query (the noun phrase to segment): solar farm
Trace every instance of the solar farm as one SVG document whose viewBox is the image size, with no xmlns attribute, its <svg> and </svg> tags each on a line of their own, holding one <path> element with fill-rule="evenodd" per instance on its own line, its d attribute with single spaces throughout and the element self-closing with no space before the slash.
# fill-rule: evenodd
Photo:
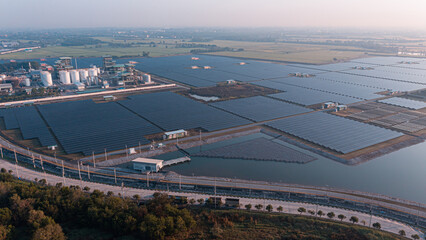
<svg viewBox="0 0 426 240">
<path fill-rule="evenodd" d="M 291 64 L 287 65 L 204 55 L 130 59 L 137 62 L 136 67 L 140 70 L 169 80 L 187 87 L 204 89 L 222 84 L 226 85 L 228 80 L 233 80 L 240 84 L 247 84 L 275 90 L 255 96 L 241 96 L 225 100 L 219 99 L 209 103 L 197 101 L 175 92 L 157 92 L 128 96 L 112 102 L 98 103 L 91 100 L 83 100 L 45 104 L 16 108 L 0 109 L 0 118 L 4 121 L 3 130 L 19 129 L 23 139 L 38 139 L 41 146 L 58 146 L 67 154 L 82 154 L 86 156 L 125 149 L 142 145 L 150 145 L 154 136 L 180 129 L 213 133 L 255 127 L 272 129 L 284 136 L 289 136 L 303 144 L 312 144 L 326 151 L 341 155 L 347 154 L 398 138 L 407 134 L 421 135 L 426 128 L 426 102 L 421 98 L 414 100 L 404 95 L 426 88 L 426 59 L 419 59 L 388 57 L 377 57 L 319 66 L 313 65 Z M 324 103 L 334 102 L 336 106 L 347 105 L 347 109 L 337 112 L 337 108 L 326 109 Z M 408 61 L 415 61 L 419 64 L 403 64 Z M 280 149 L 272 154 L 279 155 Z M 219 154 L 225 154 L 227 148 Z"/>
</svg>

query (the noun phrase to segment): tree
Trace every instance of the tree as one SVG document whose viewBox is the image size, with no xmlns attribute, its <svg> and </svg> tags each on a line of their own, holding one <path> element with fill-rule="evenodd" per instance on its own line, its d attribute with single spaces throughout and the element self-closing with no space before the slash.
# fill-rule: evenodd
<svg viewBox="0 0 426 240">
<path fill-rule="evenodd" d="M 377 229 L 381 229 L 381 224 L 378 222 L 374 223 L 373 222 L 372 226 Z"/>
<path fill-rule="evenodd" d="M 7 226 L 0 225 L 0 240 L 12 239 L 10 238 L 8 237 L 10 236 L 8 236 L 11 231 L 10 227 L 5 227 Z M 10 224 L 9 226 L 11 226 Z"/>
<path fill-rule="evenodd" d="M 313 210 L 308 210 L 307 212 L 312 215 L 315 215 L 315 211 Z"/>
<path fill-rule="evenodd" d="M 341 214 L 339 214 L 338 217 L 342 222 L 346 217 L 345 215 Z"/>
<path fill-rule="evenodd" d="M 263 207 L 263 205 L 262 204 L 259 204 L 255 205 L 255 207 L 257 210 L 261 210 Z"/>
<path fill-rule="evenodd" d="M 278 212 L 282 212 L 283 211 L 283 207 L 282 206 L 279 206 L 278 208 L 277 206 L 277 210 Z"/>
<path fill-rule="evenodd" d="M 302 207 L 300 207 L 296 210 L 301 214 L 306 212 L 306 209 Z"/>
<path fill-rule="evenodd" d="M 400 236 L 406 236 L 406 234 L 404 230 L 400 230 L 399 233 Z"/>
<path fill-rule="evenodd" d="M 415 234 L 410 236 L 413 237 L 411 238 L 418 240 L 416 239 L 420 239 L 419 235 Z"/>
<path fill-rule="evenodd" d="M 91 190 L 90 189 L 88 186 L 86 186 L 82 189 L 87 192 Z"/>
<path fill-rule="evenodd" d="M 252 206 L 251 204 L 247 204 L 246 206 L 245 204 L 245 208 L 249 211 L 251 210 Z"/>
<path fill-rule="evenodd" d="M 333 212 L 329 212 L 328 214 L 327 212 L 327 217 L 331 219 L 335 217 L 335 213 Z"/>
<path fill-rule="evenodd" d="M 189 204 L 194 205 L 196 201 L 195 199 L 190 199 L 189 202 Z"/>
<path fill-rule="evenodd" d="M 204 205 L 203 204 L 205 200 L 202 198 L 198 199 L 197 201 L 200 205 Z"/>
<path fill-rule="evenodd" d="M 136 194 L 133 196 L 133 200 L 134 199 L 137 201 L 135 202 L 139 202 L 141 198 L 140 195 Z M 108 193 L 107 192 L 107 194 L 108 194 Z"/>
<path fill-rule="evenodd" d="M 325 215 L 325 213 L 321 210 L 320 209 L 317 213 L 317 215 L 321 217 Z"/>
<path fill-rule="evenodd" d="M 32 239 L 35 240 L 64 240 L 66 239 L 61 227 L 59 224 L 53 223 L 54 224 L 49 224 L 44 227 L 37 229 L 34 233 Z"/>
<path fill-rule="evenodd" d="M 273 208 L 271 204 L 270 204 L 266 206 L 266 210 L 269 212 L 272 212 Z"/>
<path fill-rule="evenodd" d="M 348 220 L 351 221 L 353 224 L 358 223 L 359 219 L 355 216 L 350 216 L 352 217 Z"/>
</svg>

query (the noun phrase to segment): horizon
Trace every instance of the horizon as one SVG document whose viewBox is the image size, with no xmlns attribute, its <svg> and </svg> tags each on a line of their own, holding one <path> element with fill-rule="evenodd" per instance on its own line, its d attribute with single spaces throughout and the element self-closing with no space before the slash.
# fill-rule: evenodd
<svg viewBox="0 0 426 240">
<path fill-rule="evenodd" d="M 311 28 L 342 29 L 411 31 L 422 30 L 426 28 L 426 16 L 423 12 L 426 7 L 426 2 L 419 0 L 410 0 L 402 4 L 398 1 L 394 0 L 389 1 L 379 0 L 373 2 L 365 0 L 351 0 L 342 2 L 337 0 L 326 0 L 320 1 L 306 0 L 295 2 L 272 0 L 263 1 L 261 5 L 257 1 L 230 0 L 232 1 L 217 0 L 206 8 L 206 1 L 184 0 L 180 1 L 164 0 L 153 2 L 129 0 L 122 1 L 118 4 L 111 0 L 93 0 L 89 2 L 81 0 L 70 2 L 47 0 L 40 0 L 35 4 L 29 0 L 4 0 L 9 10 L 0 15 L 0 29 L 69 29 L 92 28 L 222 28 Z M 124 18 L 122 13 L 126 13 Z"/>
</svg>

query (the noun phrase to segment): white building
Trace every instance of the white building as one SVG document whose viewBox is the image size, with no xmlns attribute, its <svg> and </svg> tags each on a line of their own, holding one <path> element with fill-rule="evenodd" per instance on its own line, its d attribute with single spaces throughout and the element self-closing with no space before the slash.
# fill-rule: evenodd
<svg viewBox="0 0 426 240">
<path fill-rule="evenodd" d="M 166 131 L 163 135 L 163 140 L 167 140 L 179 138 L 184 137 L 188 135 L 188 132 L 182 129 L 180 130 L 173 131 L 167 132 Z"/>
<path fill-rule="evenodd" d="M 143 172 L 156 172 L 160 171 L 163 166 L 163 160 L 154 159 L 144 158 L 138 158 L 133 160 L 132 161 L 134 170 L 139 170 Z"/>
</svg>

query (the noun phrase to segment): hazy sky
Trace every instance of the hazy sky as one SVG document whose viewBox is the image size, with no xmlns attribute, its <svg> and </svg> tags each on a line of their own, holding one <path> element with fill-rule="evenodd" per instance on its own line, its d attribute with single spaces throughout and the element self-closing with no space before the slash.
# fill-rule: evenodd
<svg viewBox="0 0 426 240">
<path fill-rule="evenodd" d="M 198 27 L 202 26 L 213 27 L 342 27 L 371 28 L 426 29 L 426 0 L 102 0 L 101 0 L 0 0 L 0 6 L 2 10 L 0 14 L 0 28 L 40 28 L 113 27 Z"/>
</svg>

